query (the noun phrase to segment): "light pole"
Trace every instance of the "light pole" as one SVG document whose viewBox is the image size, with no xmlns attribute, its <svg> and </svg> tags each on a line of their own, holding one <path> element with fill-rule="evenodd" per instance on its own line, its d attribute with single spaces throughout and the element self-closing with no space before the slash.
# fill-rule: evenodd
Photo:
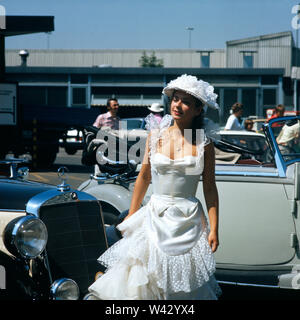
<svg viewBox="0 0 300 320">
<path fill-rule="evenodd" d="M 191 32 L 195 29 L 192 27 L 187 27 L 186 30 L 188 30 L 189 34 L 189 48 L 191 48 Z"/>
<path fill-rule="evenodd" d="M 50 35 L 53 33 L 49 32 L 46 32 L 47 38 L 47 47 L 48 51 L 50 47 Z"/>
<path fill-rule="evenodd" d="M 296 31 L 296 60 L 295 58 L 296 62 L 296 68 L 298 65 L 298 29 L 299 29 L 297 26 Z M 299 16 L 300 10 L 299 11 L 300 7 L 300 3 L 299 2 L 297 9 L 297 16 Z"/>
<path fill-rule="evenodd" d="M 297 76 L 294 80 L 294 110 L 297 111 L 298 109 L 298 81 Z M 298 39 L 298 31 L 299 27 L 297 25 L 296 32 L 296 42 L 295 59 L 295 65 L 297 69 L 298 67 L 298 52 L 299 48 Z M 299 17 L 300 9 L 300 3 L 298 3 L 297 8 L 297 17 Z"/>
</svg>

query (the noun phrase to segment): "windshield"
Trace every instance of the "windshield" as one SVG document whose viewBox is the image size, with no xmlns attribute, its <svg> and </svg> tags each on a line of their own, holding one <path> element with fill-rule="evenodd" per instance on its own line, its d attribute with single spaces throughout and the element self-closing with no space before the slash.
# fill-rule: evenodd
<svg viewBox="0 0 300 320">
<path fill-rule="evenodd" d="M 122 123 L 121 128 L 124 129 L 126 128 L 128 130 L 139 129 L 143 129 L 143 119 L 122 119 Z"/>
<path fill-rule="evenodd" d="M 229 143 L 236 145 L 243 148 L 248 149 L 246 150 L 258 151 L 266 149 L 267 146 L 265 137 L 261 136 L 257 136 L 237 135 L 229 135 L 225 134 L 227 135 L 222 135 L 222 140 Z"/>
<path fill-rule="evenodd" d="M 242 130 L 239 134 L 233 134 L 228 131 L 221 133 L 221 139 L 218 143 L 214 143 L 216 147 L 225 152 L 234 152 L 240 154 L 240 160 L 244 160 L 251 159 L 259 162 L 263 164 L 268 163 L 273 163 L 273 158 L 269 146 L 265 137 L 263 134 L 259 134 L 255 135 Z"/>
<path fill-rule="evenodd" d="M 286 117 L 286 119 L 270 123 L 270 126 L 277 143 L 280 152 L 285 162 L 288 162 L 296 160 L 300 160 L 300 119 L 296 118 Z"/>
</svg>

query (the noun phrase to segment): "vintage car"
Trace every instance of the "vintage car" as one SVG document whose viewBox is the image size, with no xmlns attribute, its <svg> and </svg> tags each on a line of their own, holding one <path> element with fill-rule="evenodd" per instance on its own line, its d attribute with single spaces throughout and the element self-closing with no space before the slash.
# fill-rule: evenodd
<svg viewBox="0 0 300 320">
<path fill-rule="evenodd" d="M 59 140 L 59 146 L 65 149 L 66 153 L 70 155 L 75 155 L 78 150 L 82 150 L 84 147 L 83 133 L 81 128 L 69 128 L 64 132 L 62 136 Z"/>
<path fill-rule="evenodd" d="M 222 161 L 216 163 L 216 181 L 220 199 L 219 230 L 220 245 L 215 255 L 217 266 L 217 279 L 221 284 L 261 287 L 273 289 L 280 288 L 282 293 L 286 289 L 299 294 L 300 262 L 299 240 L 300 234 L 300 160 L 299 117 L 284 117 L 270 122 L 264 125 L 264 135 L 258 134 L 261 144 L 261 148 L 254 147 L 247 143 L 247 148 L 240 143 L 235 144 L 233 140 L 223 139 L 214 142 L 217 150 L 226 155 L 232 155 L 227 163 Z M 79 189 L 97 198 L 105 208 L 105 210 L 117 215 L 129 209 L 136 173 L 128 176 L 119 173 L 113 174 L 105 172 L 92 175 L 90 179 L 82 184 Z M 201 182 L 196 193 L 201 202 L 205 203 Z M 152 191 L 151 184 L 144 199 L 144 204 L 149 200 Z M 288 129 L 283 135 L 280 130 Z"/>
<path fill-rule="evenodd" d="M 86 193 L 71 189 L 66 183 L 64 175 L 64 168 L 60 169 L 61 182 L 57 187 L 30 181 L 26 179 L 27 170 L 21 160 L 14 159 L 0 161 L 0 296 L 0 300 L 28 299 L 33 300 L 67 300 L 82 299 L 88 292 L 87 288 L 93 282 L 97 273 L 104 270 L 97 262 L 99 255 L 106 250 L 107 245 L 101 208 L 97 199 Z"/>
</svg>

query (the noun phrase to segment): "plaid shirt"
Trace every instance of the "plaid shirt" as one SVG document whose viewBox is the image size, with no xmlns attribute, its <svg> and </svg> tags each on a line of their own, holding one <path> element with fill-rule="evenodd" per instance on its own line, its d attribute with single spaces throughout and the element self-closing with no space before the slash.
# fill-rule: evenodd
<svg viewBox="0 0 300 320">
<path fill-rule="evenodd" d="M 118 116 L 114 117 L 111 116 L 110 112 L 107 112 L 107 113 L 99 115 L 96 119 L 93 125 L 94 126 L 98 128 L 105 127 L 110 127 L 111 129 L 118 130 L 119 128 L 119 123 L 120 119 Z"/>
</svg>

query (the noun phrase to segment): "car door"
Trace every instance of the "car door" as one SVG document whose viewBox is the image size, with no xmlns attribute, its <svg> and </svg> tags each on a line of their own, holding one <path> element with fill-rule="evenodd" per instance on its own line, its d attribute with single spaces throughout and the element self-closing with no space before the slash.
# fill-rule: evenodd
<svg viewBox="0 0 300 320">
<path fill-rule="evenodd" d="M 220 245 L 215 255 L 217 263 L 245 265 L 278 264 L 291 260 L 295 253 L 294 249 L 291 245 L 291 238 L 295 231 L 294 223 L 289 199 L 287 198 L 285 185 L 291 184 L 291 179 L 284 179 L 276 177 L 252 177 L 249 169 L 239 176 L 221 174 L 216 176 L 217 185 L 219 196 L 219 237 Z M 205 203 L 202 190 L 202 183 L 200 183 L 197 192 L 197 196 L 204 205 Z"/>
</svg>

